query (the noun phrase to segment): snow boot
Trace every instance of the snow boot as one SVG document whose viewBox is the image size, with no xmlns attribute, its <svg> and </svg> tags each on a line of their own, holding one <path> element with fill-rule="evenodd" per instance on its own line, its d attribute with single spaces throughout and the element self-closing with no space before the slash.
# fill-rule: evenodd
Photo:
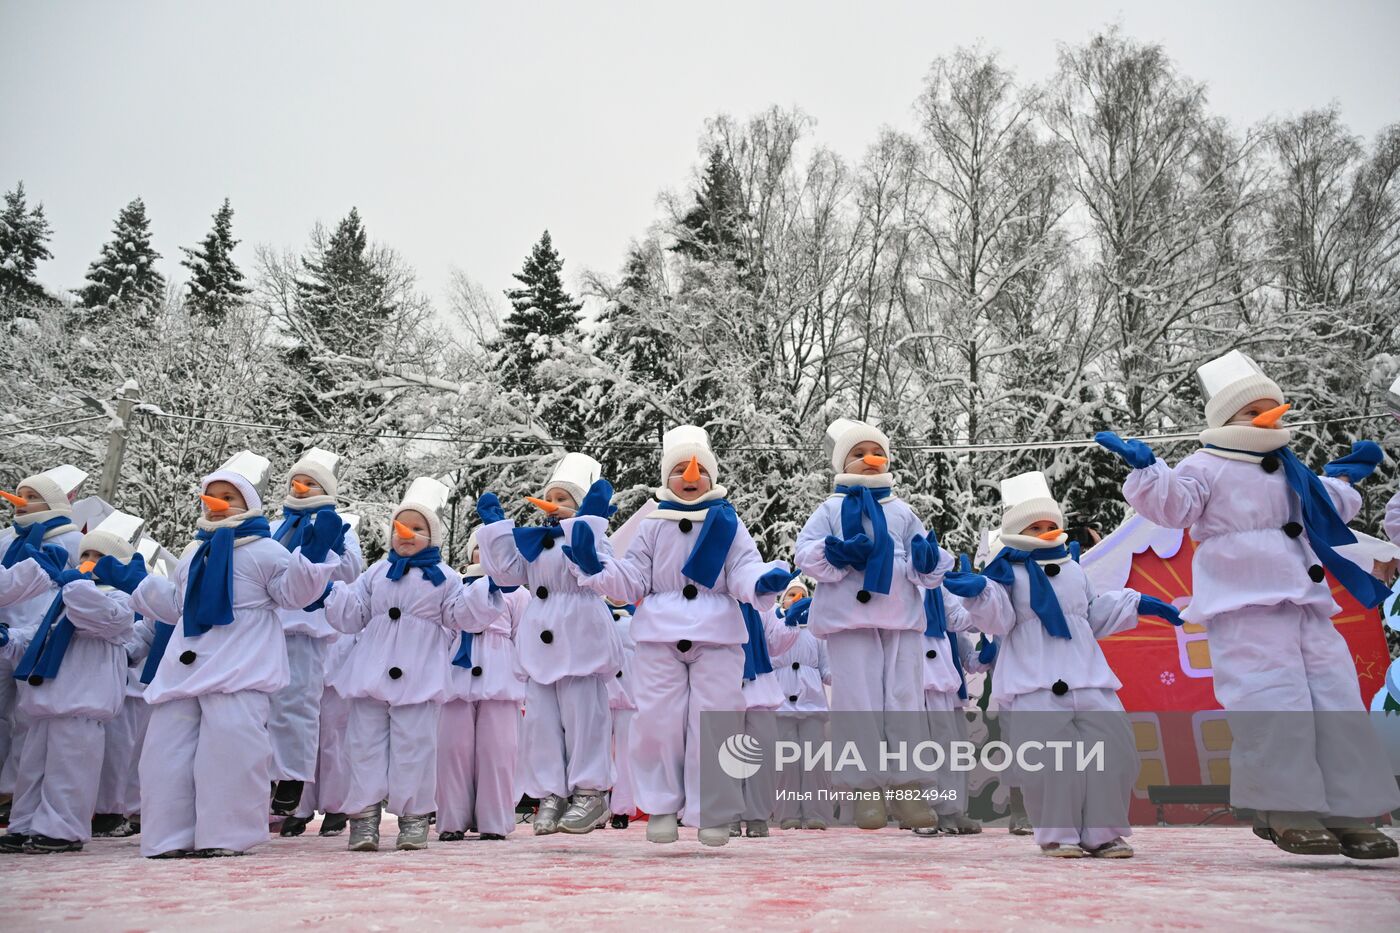
<svg viewBox="0 0 1400 933">
<path fill-rule="evenodd" d="M 912 829 L 938 827 L 938 819 L 928 802 L 923 795 L 923 790 L 918 784 L 906 784 L 893 787 L 889 799 L 893 813 L 902 828 Z"/>
<path fill-rule="evenodd" d="M 562 796 L 551 794 L 541 800 L 533 824 L 534 835 L 547 835 L 560 831 L 559 821 L 565 810 L 567 802 Z"/>
<path fill-rule="evenodd" d="M 648 842 L 657 843 L 675 843 L 678 839 L 678 822 L 676 814 L 650 814 L 647 822 L 646 837 Z"/>
<path fill-rule="evenodd" d="M 727 823 L 719 826 L 700 828 L 697 833 L 697 839 L 703 845 L 711 847 L 725 846 L 730 840 L 730 827 Z"/>
<path fill-rule="evenodd" d="M 770 834 L 767 820 L 746 820 L 744 826 L 744 833 L 747 838 L 767 838 Z"/>
<path fill-rule="evenodd" d="M 579 789 L 574 794 L 570 805 L 558 822 L 558 830 L 570 834 L 586 834 L 605 822 L 609 814 L 607 797 L 605 792 L 599 790 Z"/>
<path fill-rule="evenodd" d="M 310 818 L 294 816 L 287 816 L 283 821 L 278 834 L 282 837 L 297 837 L 302 835 L 305 831 L 310 822 Z"/>
<path fill-rule="evenodd" d="M 631 817 L 627 814 L 612 814 L 610 822 L 611 829 L 617 829 L 624 830 L 628 828 Z"/>
<path fill-rule="evenodd" d="M 378 851 L 380 836 L 379 827 L 381 816 L 381 805 L 377 803 L 350 817 L 350 830 L 347 848 L 352 851 Z"/>
<path fill-rule="evenodd" d="M 742 834 L 742 821 L 736 820 L 729 824 L 729 833 L 731 837 L 740 837 Z"/>
<path fill-rule="evenodd" d="M 779 828 L 782 830 L 792 830 L 802 828 L 803 821 L 795 818 L 787 818 L 780 821 Z"/>
<path fill-rule="evenodd" d="M 126 822 L 123 814 L 105 813 L 95 813 L 91 821 L 91 835 L 95 838 L 108 838 L 113 835 L 113 831 L 122 826 Z"/>
<path fill-rule="evenodd" d="M 325 813 L 318 834 L 322 836 L 333 836 L 338 835 L 345 830 L 348 823 L 348 815 L 341 813 Z"/>
<path fill-rule="evenodd" d="M 805 830 L 827 830 L 827 823 L 824 819 L 817 817 L 809 817 L 801 822 L 801 828 Z"/>
<path fill-rule="evenodd" d="M 403 815 L 398 818 L 398 835 L 396 841 L 396 850 L 419 850 L 424 849 L 428 846 L 430 821 L 428 814 L 415 816 L 411 815 Z"/>
<path fill-rule="evenodd" d="M 876 830 L 883 829 L 888 823 L 888 817 L 886 812 L 882 795 L 875 795 L 867 796 L 863 794 L 854 804 L 853 811 L 855 825 L 864 830 Z"/>
</svg>

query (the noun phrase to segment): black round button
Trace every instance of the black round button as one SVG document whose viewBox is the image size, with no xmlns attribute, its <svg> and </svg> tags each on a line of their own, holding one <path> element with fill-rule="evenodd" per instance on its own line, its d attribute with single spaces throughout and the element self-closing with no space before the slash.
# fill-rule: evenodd
<svg viewBox="0 0 1400 933">
<path fill-rule="evenodd" d="M 937 651 L 933 649 L 928 649 L 925 655 L 927 659 L 935 659 L 937 656 Z"/>
<path fill-rule="evenodd" d="M 185 650 L 179 657 L 180 662 L 185 665 L 190 665 L 196 660 L 197 654 L 192 650 Z"/>
<path fill-rule="evenodd" d="M 623 671 L 619 670 L 616 674 L 616 678 L 621 679 L 623 676 Z"/>
<path fill-rule="evenodd" d="M 396 621 L 401 617 L 401 611 L 399 607 L 391 607 L 388 611 L 387 616 L 388 614 L 389 619 Z"/>
<path fill-rule="evenodd" d="M 403 674 L 402 668 L 397 667 L 391 667 L 388 671 L 388 675 L 391 679 L 396 680 L 401 678 Z"/>
<path fill-rule="evenodd" d="M 482 667 L 479 665 L 475 665 L 471 670 L 471 672 L 474 677 L 478 677 L 482 675 Z"/>
<path fill-rule="evenodd" d="M 685 599 L 692 600 L 696 598 L 698 594 L 698 590 L 696 586 L 688 583 L 683 588 L 682 593 Z"/>
<path fill-rule="evenodd" d="M 1047 576 L 1054 577 L 1060 573 L 1060 565 L 1051 563 L 1053 564 L 1046 564 L 1043 569 Z"/>
<path fill-rule="evenodd" d="M 683 653 L 688 652 L 693 646 L 692 640 L 687 639 L 682 639 L 677 642 L 676 646 L 677 650 Z"/>
<path fill-rule="evenodd" d="M 554 638 L 552 631 L 547 629 L 541 631 L 540 635 L 540 639 L 544 644 L 551 644 Z"/>
<path fill-rule="evenodd" d="M 40 686 L 44 683 L 44 677 L 37 674 L 32 674 L 27 679 L 27 683 L 31 686 L 35 687 Z"/>
<path fill-rule="evenodd" d="M 1316 583 L 1321 583 L 1325 578 L 1325 571 L 1323 567 L 1317 563 L 1308 568 L 1308 574 L 1311 580 Z"/>
<path fill-rule="evenodd" d="M 690 533 L 693 528 L 693 522 L 687 518 L 682 518 L 678 523 L 679 530 L 683 533 Z"/>
<path fill-rule="evenodd" d="M 555 545 L 555 539 L 551 535 L 544 538 L 542 545 L 545 550 L 552 549 Z"/>
<path fill-rule="evenodd" d="M 799 670 L 801 666 L 799 662 L 794 661 L 791 665 L 791 669 L 795 671 Z"/>
<path fill-rule="evenodd" d="M 548 588 L 543 585 L 536 588 L 535 595 L 540 599 L 547 599 L 549 594 Z"/>
<path fill-rule="evenodd" d="M 1304 529 L 1300 523 L 1296 522 L 1289 522 L 1284 525 L 1282 529 L 1289 538 L 1297 538 L 1303 533 Z"/>
<path fill-rule="evenodd" d="M 1280 465 L 1279 457 L 1270 454 L 1263 457 L 1260 462 L 1261 468 L 1267 473 L 1271 474 L 1277 471 Z"/>
<path fill-rule="evenodd" d="M 857 592 L 855 597 L 858 602 L 864 604 L 869 602 L 871 598 L 871 595 L 869 591 L 862 589 Z"/>
<path fill-rule="evenodd" d="M 1062 680 L 1058 680 L 1051 686 L 1052 693 L 1057 696 L 1063 696 L 1068 692 L 1069 688 L 1066 682 Z"/>
<path fill-rule="evenodd" d="M 789 695 L 788 698 L 789 701 L 795 703 L 798 699 L 798 695 Z"/>
</svg>

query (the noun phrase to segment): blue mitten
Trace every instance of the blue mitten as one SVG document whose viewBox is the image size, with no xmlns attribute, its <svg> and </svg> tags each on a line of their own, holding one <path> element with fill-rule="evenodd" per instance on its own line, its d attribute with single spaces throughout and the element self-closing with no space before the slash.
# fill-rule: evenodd
<svg viewBox="0 0 1400 933">
<path fill-rule="evenodd" d="M 787 589 L 789 583 L 799 575 L 800 571 L 794 570 L 788 570 L 778 567 L 769 570 L 759 577 L 755 586 L 755 593 L 760 596 L 783 592 Z"/>
<path fill-rule="evenodd" d="M 986 665 L 990 665 L 996 658 L 998 651 L 998 643 L 994 640 L 989 640 L 983 635 L 980 640 L 977 651 L 977 656 L 979 663 Z"/>
<path fill-rule="evenodd" d="M 571 546 L 567 545 L 562 548 L 565 557 L 571 561 L 587 576 L 593 576 L 603 571 L 605 565 L 601 561 L 597 553 L 595 536 L 590 526 L 584 522 L 579 522 L 573 526 Z"/>
<path fill-rule="evenodd" d="M 614 493 L 612 485 L 607 479 L 601 478 L 593 483 L 585 495 L 576 513 L 579 516 L 595 516 L 610 518 L 618 509 L 610 504 Z"/>
<path fill-rule="evenodd" d="M 37 549 L 26 545 L 23 550 L 24 555 L 35 562 L 54 582 L 62 585 L 58 578 L 67 568 L 68 554 L 65 548 L 57 545 L 45 545 Z"/>
<path fill-rule="evenodd" d="M 954 595 L 964 598 L 972 598 L 980 595 L 985 588 L 988 578 L 972 571 L 970 558 L 965 553 L 959 556 L 958 570 L 945 574 L 942 587 Z"/>
<path fill-rule="evenodd" d="M 1114 432 L 1102 431 L 1097 433 L 1094 438 L 1099 445 L 1119 456 L 1125 463 L 1134 469 L 1146 468 L 1156 461 L 1155 455 L 1147 444 L 1139 440 L 1124 440 Z"/>
<path fill-rule="evenodd" d="M 483 524 L 492 524 L 506 519 L 505 513 L 496 494 L 488 491 L 483 493 L 476 501 L 476 511 Z"/>
<path fill-rule="evenodd" d="M 309 534 L 304 537 L 301 547 L 302 556 L 313 563 L 324 563 L 337 540 L 343 541 L 347 527 L 334 511 L 322 511 L 317 513 Z"/>
<path fill-rule="evenodd" d="M 1353 443 L 1350 454 L 1332 461 L 1325 465 L 1324 472 L 1327 477 L 1344 478 L 1355 484 L 1367 478 L 1384 460 L 1383 450 L 1376 442 L 1368 440 L 1360 440 Z"/>
<path fill-rule="evenodd" d="M 1158 618 L 1167 621 L 1175 626 L 1181 626 L 1184 622 L 1177 609 L 1172 605 L 1154 597 L 1146 595 L 1140 595 L 1137 610 L 1139 614 Z"/>
<path fill-rule="evenodd" d="M 785 610 L 783 618 L 785 625 L 795 627 L 806 623 L 811 601 L 811 597 L 805 597 L 794 602 Z"/>
<path fill-rule="evenodd" d="M 839 568 L 850 567 L 862 571 L 873 550 L 873 543 L 864 533 L 859 533 L 851 538 L 843 540 L 834 536 L 828 535 L 825 540 L 825 557 L 832 566 Z"/>
<path fill-rule="evenodd" d="M 916 535 L 911 539 L 910 548 L 910 554 L 912 567 L 917 573 L 924 574 L 932 573 L 937 566 L 939 555 L 939 550 L 935 533 L 931 531 L 925 536 Z"/>
<path fill-rule="evenodd" d="M 148 574 L 143 555 L 137 553 L 128 564 L 123 564 L 113 556 L 105 555 L 97 561 L 93 574 L 97 582 L 110 586 L 129 595 L 133 594 Z"/>
</svg>

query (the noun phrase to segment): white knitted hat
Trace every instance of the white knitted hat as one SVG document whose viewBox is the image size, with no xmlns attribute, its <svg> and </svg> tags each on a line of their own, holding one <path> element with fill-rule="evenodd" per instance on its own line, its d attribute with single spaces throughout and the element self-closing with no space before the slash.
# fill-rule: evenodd
<svg viewBox="0 0 1400 933">
<path fill-rule="evenodd" d="M 419 477 L 413 481 L 400 504 L 396 507 L 391 517 L 391 522 L 398 519 L 402 512 L 412 510 L 423 515 L 429 526 L 429 543 L 435 546 L 441 544 L 443 533 L 440 511 L 447 505 L 451 489 L 439 481 L 429 477 Z"/>
<path fill-rule="evenodd" d="M 892 457 L 889 438 L 875 426 L 865 422 L 842 418 L 835 421 L 828 427 L 823 439 L 823 446 L 829 457 L 833 471 L 838 474 L 845 472 L 846 461 L 852 448 L 865 441 L 873 441 L 879 444 L 887 457 Z"/>
<path fill-rule="evenodd" d="M 590 456 L 584 454 L 571 452 L 566 454 L 557 464 L 549 481 L 545 484 L 542 495 L 552 488 L 562 488 L 573 497 L 576 505 L 580 505 L 588 489 L 601 475 L 601 464 Z"/>
<path fill-rule="evenodd" d="M 341 458 L 337 454 L 314 446 L 305 452 L 289 471 L 289 477 L 299 474 L 308 475 L 319 484 L 328 496 L 334 497 L 338 495 L 338 470 Z"/>
<path fill-rule="evenodd" d="M 231 458 L 215 471 L 201 479 L 201 491 L 206 493 L 210 483 L 222 481 L 232 484 L 242 495 L 250 512 L 260 512 L 263 508 L 263 497 L 266 493 L 266 486 L 271 464 L 268 459 L 248 450 L 243 450 Z"/>
<path fill-rule="evenodd" d="M 78 489 L 90 474 L 71 465 L 65 464 L 21 480 L 16 488 L 28 487 L 36 491 L 52 511 L 62 514 L 72 514 L 72 501 Z"/>
<path fill-rule="evenodd" d="M 1263 372 L 1253 359 L 1238 350 L 1233 350 L 1223 356 L 1199 367 L 1197 371 L 1198 384 L 1205 401 L 1205 413 L 1209 428 L 1218 428 L 1227 424 L 1232 416 L 1250 402 L 1262 399 L 1276 400 L 1280 405 L 1284 400 L 1284 394 L 1278 385 Z"/>
<path fill-rule="evenodd" d="M 1060 528 L 1065 523 L 1061 507 L 1053 496 L 1043 473 L 1035 470 L 1002 480 L 1000 486 L 1003 507 L 1002 534 L 1019 535 L 1026 527 L 1039 521 L 1052 521 Z"/>
<path fill-rule="evenodd" d="M 662 440 L 663 448 L 661 460 L 661 483 L 664 487 L 668 482 L 672 472 L 677 465 L 688 463 L 692 456 L 696 457 L 699 464 L 709 475 L 712 483 L 717 483 L 719 478 L 717 458 L 711 448 L 707 432 L 702 428 L 691 425 L 682 425 L 667 431 Z"/>
<path fill-rule="evenodd" d="M 84 535 L 79 546 L 79 553 L 91 550 L 113 557 L 123 563 L 128 563 L 136 552 L 137 546 L 141 541 L 145 523 L 143 519 L 120 511 L 114 511 L 95 528 Z"/>
</svg>

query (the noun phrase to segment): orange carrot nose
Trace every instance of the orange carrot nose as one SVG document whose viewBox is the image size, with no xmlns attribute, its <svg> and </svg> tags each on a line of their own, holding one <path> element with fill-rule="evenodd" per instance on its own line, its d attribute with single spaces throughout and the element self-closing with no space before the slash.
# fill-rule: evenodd
<svg viewBox="0 0 1400 933">
<path fill-rule="evenodd" d="M 411 540 L 418 536 L 416 532 L 398 520 L 394 520 L 393 525 L 396 536 L 403 540 Z"/>
<path fill-rule="evenodd" d="M 883 468 L 887 465 L 889 461 L 887 457 L 871 454 L 869 454 L 862 457 L 862 461 L 868 466 L 878 469 Z"/>
<path fill-rule="evenodd" d="M 82 573 L 86 574 L 92 572 L 96 565 L 95 561 L 87 560 L 89 561 L 84 561 L 78 565 L 78 570 Z"/>
<path fill-rule="evenodd" d="M 554 514 L 561 508 L 556 503 L 530 496 L 526 496 L 525 500 L 547 514 Z"/>
<path fill-rule="evenodd" d="M 211 512 L 221 512 L 228 511 L 231 507 L 230 503 L 223 499 L 206 495 L 201 495 L 200 498 L 205 507 Z"/>
<path fill-rule="evenodd" d="M 1038 539 L 1046 541 L 1053 541 L 1061 535 L 1063 534 L 1063 530 L 1057 528 L 1050 531 L 1043 532 L 1036 535 Z"/>
<path fill-rule="evenodd" d="M 7 491 L 0 491 L 0 497 L 2 497 L 13 506 L 17 508 L 21 508 L 28 505 L 28 501 L 23 497 Z"/>
<path fill-rule="evenodd" d="M 1283 415 L 1291 409 L 1291 404 L 1286 403 L 1275 408 L 1264 412 L 1252 419 L 1252 424 L 1258 427 L 1271 429 L 1276 428 Z"/>
<path fill-rule="evenodd" d="M 290 481 L 291 487 L 296 494 L 304 496 L 311 492 L 312 487 L 307 484 L 294 479 Z"/>
<path fill-rule="evenodd" d="M 697 483 L 701 478 L 701 469 L 696 456 L 692 456 L 682 474 L 682 479 L 688 483 Z"/>
</svg>

